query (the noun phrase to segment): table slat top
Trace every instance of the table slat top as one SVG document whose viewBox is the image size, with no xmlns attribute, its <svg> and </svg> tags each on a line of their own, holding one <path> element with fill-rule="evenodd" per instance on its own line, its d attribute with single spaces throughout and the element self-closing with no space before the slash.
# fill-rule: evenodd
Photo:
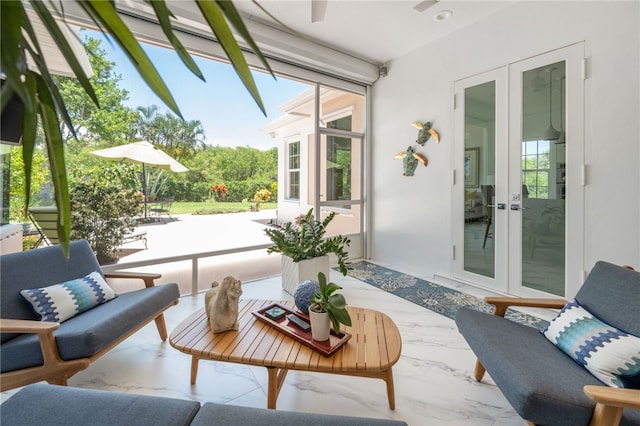
<svg viewBox="0 0 640 426">
<path fill-rule="evenodd" d="M 351 327 L 343 327 L 342 331 L 352 334 L 351 339 L 330 357 L 326 357 L 256 318 L 251 313 L 275 302 L 294 308 L 294 303 L 289 301 L 257 300 L 241 300 L 239 308 L 239 330 L 215 334 L 211 333 L 205 309 L 200 309 L 189 316 L 174 329 L 170 336 L 170 344 L 182 352 L 204 359 L 239 363 L 251 365 L 308 371 L 349 373 L 386 371 L 399 360 L 402 345 L 400 333 L 394 322 L 384 313 L 370 309 L 348 306 L 353 323 Z"/>
</svg>

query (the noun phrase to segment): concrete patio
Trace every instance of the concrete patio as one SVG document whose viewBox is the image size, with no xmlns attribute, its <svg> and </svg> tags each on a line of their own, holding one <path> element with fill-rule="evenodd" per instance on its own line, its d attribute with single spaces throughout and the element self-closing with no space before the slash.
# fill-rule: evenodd
<svg viewBox="0 0 640 426">
<path fill-rule="evenodd" d="M 134 232 L 147 232 L 147 250 L 142 241 L 135 241 L 122 246 L 123 254 L 117 265 L 123 265 L 128 263 L 158 260 L 157 264 L 135 268 L 136 271 L 153 272 L 163 274 L 158 283 L 175 282 L 179 284 L 181 294 L 190 294 L 192 290 L 192 262 L 188 260 L 166 263 L 160 260 L 168 257 L 189 256 L 200 253 L 269 243 L 270 241 L 263 231 L 268 221 L 276 216 L 276 210 L 264 210 L 256 212 L 251 212 L 211 215 L 172 215 L 173 220 L 153 222 L 141 225 Z M 198 292 L 210 287 L 212 281 L 221 281 L 226 275 L 232 275 L 244 282 L 280 275 L 280 255 L 269 255 L 263 250 L 259 250 L 219 256 L 202 258 L 198 261 Z M 112 284 L 117 291 L 123 283 L 114 280 Z M 115 265 L 108 265 L 106 269 L 120 269 Z"/>
</svg>

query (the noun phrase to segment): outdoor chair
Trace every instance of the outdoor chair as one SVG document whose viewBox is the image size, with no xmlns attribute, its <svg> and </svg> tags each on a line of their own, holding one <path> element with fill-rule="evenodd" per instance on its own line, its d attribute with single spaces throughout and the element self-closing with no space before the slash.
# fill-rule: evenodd
<svg viewBox="0 0 640 426">
<path fill-rule="evenodd" d="M 41 207 L 33 207 L 29 208 L 29 217 L 33 224 L 39 237 L 35 244 L 30 248 L 34 249 L 37 248 L 43 243 L 48 246 L 60 243 L 57 225 L 57 210 L 56 206 L 43 206 Z M 136 241 L 143 241 L 146 250 L 148 248 L 147 243 L 147 231 L 140 231 L 124 236 L 123 243 L 124 244 Z"/>
<path fill-rule="evenodd" d="M 156 219 L 160 219 L 164 224 L 165 222 L 163 215 L 165 215 L 170 219 L 168 220 L 174 221 L 170 214 L 170 210 L 172 205 L 174 201 L 174 197 L 165 197 L 158 203 L 156 203 L 156 206 L 151 208 L 149 211 L 155 215 Z"/>
<path fill-rule="evenodd" d="M 458 310 L 455 320 L 459 330 L 477 357 L 474 376 L 479 382 L 488 373 L 518 414 L 530 425 L 594 426 L 605 425 L 640 425 L 639 355 L 640 349 L 640 319 L 636 306 L 640 298 L 640 273 L 599 260 L 595 265 L 573 300 L 499 297 L 487 297 L 484 301 L 495 306 L 493 314 L 463 307 Z M 509 306 L 548 308 L 562 309 L 544 331 L 504 318 Z"/>
<path fill-rule="evenodd" d="M 29 208 L 29 217 L 35 228 L 39 238 L 31 248 L 37 248 L 42 244 L 51 245 L 60 243 L 57 226 L 57 208 L 54 206 L 46 206 L 42 207 L 33 207 Z"/>
</svg>

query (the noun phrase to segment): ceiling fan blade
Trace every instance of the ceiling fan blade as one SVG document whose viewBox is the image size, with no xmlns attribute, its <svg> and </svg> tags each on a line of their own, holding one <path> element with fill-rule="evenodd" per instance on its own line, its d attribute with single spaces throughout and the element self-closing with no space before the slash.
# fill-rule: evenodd
<svg viewBox="0 0 640 426">
<path fill-rule="evenodd" d="M 311 0 L 311 4 L 312 8 L 311 12 L 311 23 L 319 22 L 324 20 L 327 4 L 327 0 Z"/>
<path fill-rule="evenodd" d="M 425 11 L 429 8 L 435 5 L 438 1 L 439 0 L 425 0 L 420 2 L 413 7 L 415 11 L 421 12 L 421 13 Z"/>
</svg>

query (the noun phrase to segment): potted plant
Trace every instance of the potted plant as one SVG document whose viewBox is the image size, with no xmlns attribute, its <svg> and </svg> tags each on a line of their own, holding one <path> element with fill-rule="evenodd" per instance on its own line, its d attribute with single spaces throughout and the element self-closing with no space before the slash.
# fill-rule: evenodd
<svg viewBox="0 0 640 426">
<path fill-rule="evenodd" d="M 343 288 L 332 282 L 327 283 L 326 277 L 321 271 L 318 275 L 319 291 L 313 295 L 309 309 L 310 323 L 311 323 L 312 339 L 319 341 L 324 341 L 329 338 L 330 326 L 338 334 L 340 330 L 340 323 L 350 327 L 352 323 L 349 313 L 346 308 L 346 301 L 343 295 L 334 292 Z"/>
<path fill-rule="evenodd" d="M 344 247 L 349 246 L 350 240 L 346 237 L 339 235 L 325 238 L 326 228 L 333 219 L 336 213 L 332 212 L 322 221 L 315 220 L 312 208 L 306 214 L 298 216 L 295 221 L 282 224 L 271 221 L 265 232 L 275 245 L 267 249 L 267 253 L 282 253 L 282 269 L 283 289 L 292 295 L 299 284 L 303 281 L 316 278 L 319 272 L 323 272 L 326 276 L 329 272 L 329 254 L 336 254 L 340 272 L 346 276 L 347 270 L 345 262 L 349 256 Z"/>
</svg>

